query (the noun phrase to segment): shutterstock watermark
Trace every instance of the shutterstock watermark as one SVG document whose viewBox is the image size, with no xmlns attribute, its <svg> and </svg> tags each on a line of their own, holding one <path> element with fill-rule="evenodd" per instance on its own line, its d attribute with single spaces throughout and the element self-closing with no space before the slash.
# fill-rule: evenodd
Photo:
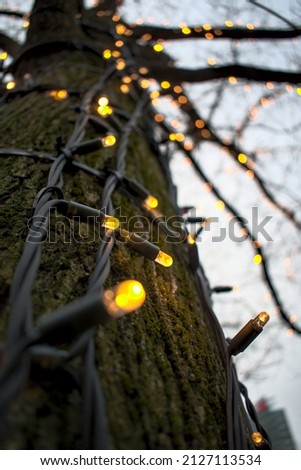
<svg viewBox="0 0 301 470">
<path fill-rule="evenodd" d="M 242 243 L 250 238 L 249 231 L 255 239 L 263 239 L 268 242 L 274 241 L 268 230 L 268 225 L 273 216 L 266 216 L 260 219 L 258 207 L 252 207 L 251 220 L 241 217 L 230 217 L 226 226 L 221 226 L 220 217 L 206 217 L 202 223 L 193 219 L 201 219 L 191 211 L 189 215 L 189 224 L 187 224 L 187 218 L 177 215 L 166 217 L 162 215 L 154 217 L 153 219 L 140 215 L 129 217 L 123 215 L 120 208 L 115 210 L 113 216 L 119 220 L 119 226 L 118 231 L 126 230 L 130 232 L 134 232 L 144 239 L 150 239 L 154 243 L 158 243 L 164 233 L 166 243 L 184 243 L 189 233 L 195 236 L 195 241 L 200 242 L 204 240 L 216 243 L 222 242 L 227 238 L 236 243 Z M 27 241 L 31 243 L 42 243 L 46 241 L 50 243 L 93 243 L 102 241 L 104 233 L 108 232 L 108 228 L 102 226 L 102 218 L 97 216 L 88 216 L 84 220 L 79 216 L 67 217 L 61 214 L 55 208 L 50 210 L 47 216 L 33 216 L 28 221 L 28 232 Z"/>
</svg>

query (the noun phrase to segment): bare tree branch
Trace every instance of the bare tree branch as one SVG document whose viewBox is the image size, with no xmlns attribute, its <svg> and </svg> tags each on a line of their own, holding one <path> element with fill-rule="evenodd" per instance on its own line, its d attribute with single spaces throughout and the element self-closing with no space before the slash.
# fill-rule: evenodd
<svg viewBox="0 0 301 470">
<path fill-rule="evenodd" d="M 249 0 L 249 2 L 258 7 L 266 11 L 279 19 L 283 21 L 288 25 L 294 29 L 295 29 L 299 28 L 293 23 L 283 16 L 274 10 L 266 6 L 261 4 L 258 2 L 254 0 Z"/>
<path fill-rule="evenodd" d="M 249 153 L 240 147 L 233 142 L 226 142 L 219 137 L 213 130 L 209 123 L 201 117 L 187 96 L 187 102 L 181 105 L 181 110 L 188 115 L 192 123 L 199 121 L 203 121 L 203 130 L 207 131 L 208 135 L 206 139 L 222 148 L 228 149 L 228 154 L 233 160 L 237 164 L 246 171 L 251 169 L 254 181 L 260 189 L 269 202 L 283 214 L 287 219 L 293 223 L 298 230 L 301 230 L 301 223 L 297 218 L 295 212 L 285 206 L 277 201 L 272 193 L 268 188 L 268 186 L 259 175 L 254 167 L 253 162 L 250 157 L 247 157 L 247 161 L 244 163 L 238 158 L 240 154 Z M 192 136 L 195 142 L 199 142 L 203 140 L 202 134 L 195 132 L 194 124 L 188 131 Z M 176 99 L 177 95 L 172 92 L 169 93 Z"/>
<path fill-rule="evenodd" d="M 137 38 L 141 38 L 145 35 L 150 35 L 152 40 L 179 40 L 196 38 L 199 39 L 222 39 L 245 40 L 251 39 L 262 40 L 277 39 L 282 40 L 295 38 L 301 36 L 301 27 L 296 27 L 291 25 L 293 29 L 280 29 L 258 28 L 250 29 L 239 27 L 230 28 L 220 27 L 213 27 L 209 30 L 201 27 L 187 27 L 187 31 L 190 31 L 189 34 L 184 34 L 182 29 L 178 28 L 172 29 L 147 25 L 147 26 L 136 26 L 130 25 L 133 29 L 133 33 L 132 37 Z"/>
<path fill-rule="evenodd" d="M 177 68 L 173 67 L 169 69 L 161 66 L 152 66 L 146 75 L 161 80 L 165 79 L 173 80 L 174 77 L 177 77 L 177 82 L 198 83 L 232 76 L 258 82 L 265 82 L 269 81 L 274 82 L 297 84 L 301 83 L 301 72 L 287 72 L 276 70 L 268 69 L 239 65 L 226 65 L 219 67 L 214 67 L 198 69 L 193 69 Z"/>
<path fill-rule="evenodd" d="M 4 33 L 0 33 L 0 48 L 1 48 L 14 58 L 19 54 L 21 47 L 21 45 L 16 41 L 5 34 Z"/>
<path fill-rule="evenodd" d="M 17 11 L 2 9 L 0 9 L 0 15 L 10 16 L 18 18 L 24 18 L 28 16 L 28 14 L 27 12 Z"/>
</svg>

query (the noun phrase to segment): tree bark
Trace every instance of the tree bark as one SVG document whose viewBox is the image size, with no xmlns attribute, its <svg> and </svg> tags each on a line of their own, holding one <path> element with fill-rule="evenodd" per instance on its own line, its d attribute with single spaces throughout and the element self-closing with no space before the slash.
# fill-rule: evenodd
<svg viewBox="0 0 301 470">
<path fill-rule="evenodd" d="M 147 301 L 139 311 L 96 329 L 95 338 L 97 372 L 105 395 L 110 444 L 113 449 L 226 449 L 226 388 L 225 373 L 215 337 L 208 322 L 209 305 L 200 301 L 183 244 L 165 244 L 161 236 L 160 246 L 174 257 L 173 267 L 166 269 L 138 255 L 122 245 L 116 244 L 111 255 L 111 270 L 106 285 L 111 286 L 124 279 L 135 278 L 142 282 L 147 293 Z M 105 34 L 97 40 L 87 37 L 77 21 L 78 2 L 74 0 L 62 1 L 36 0 L 26 43 L 14 65 L 17 87 L 2 102 L 0 119 L 2 148 L 10 147 L 55 153 L 57 139 L 67 142 L 77 116 L 74 110 L 79 103 L 78 95 L 57 102 L 46 92 L 39 89 L 41 85 L 61 89 L 86 90 L 97 80 L 107 66 L 100 53 L 111 42 Z M 83 449 L 82 432 L 83 413 L 81 392 L 74 385 L 72 377 L 81 373 L 83 365 L 79 360 L 68 365 L 70 373 L 43 363 L 32 366 L 28 385 L 22 389 L 11 405 L 3 447 L 7 449 Z M 5 341 L 10 314 L 9 291 L 15 269 L 22 252 L 28 229 L 26 210 L 31 207 L 36 194 L 47 182 L 49 163 L 22 157 L 1 158 L 1 248 L 3 264 L 0 290 L 2 309 L 0 320 L 2 341 Z M 90 276 L 94 269 L 98 242 L 81 243 L 64 241 L 69 229 L 57 224 L 58 240 L 54 243 L 44 242 L 42 260 L 32 297 L 35 319 L 85 294 Z M 141 132 L 133 132 L 126 157 L 126 174 L 140 182 L 159 198 L 162 212 L 168 216 L 174 214 L 175 209 L 170 199 L 164 173 L 158 159 Z M 96 178 L 67 167 L 64 173 L 64 198 L 95 207 L 100 207 L 102 190 Z M 115 146 L 84 156 L 79 160 L 100 170 L 114 165 Z M 134 108 L 131 99 L 119 91 L 119 79 L 115 78 L 104 88 L 112 103 L 129 112 Z M 137 216 L 143 221 L 144 211 L 116 192 L 113 203 L 128 217 Z M 25 74 L 30 74 L 36 91 L 23 92 Z M 91 45 L 91 51 L 69 46 L 75 41 Z M 95 132 L 89 127 L 84 139 L 95 138 Z M 104 26 L 107 17 L 98 16 L 95 21 Z M 83 223 L 80 230 L 88 230 Z M 99 50 L 99 58 L 93 50 Z"/>
</svg>

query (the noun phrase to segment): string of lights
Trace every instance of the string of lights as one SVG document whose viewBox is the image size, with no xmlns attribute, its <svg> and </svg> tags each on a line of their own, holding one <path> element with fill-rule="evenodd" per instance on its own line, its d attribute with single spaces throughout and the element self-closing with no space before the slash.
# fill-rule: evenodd
<svg viewBox="0 0 301 470">
<path fill-rule="evenodd" d="M 76 356 L 81 359 L 83 366 L 80 388 L 83 399 L 83 435 L 84 449 L 106 449 L 110 447 L 105 400 L 95 365 L 94 350 L 95 327 L 104 325 L 140 308 L 147 299 L 147 294 L 139 280 L 128 279 L 109 289 L 103 288 L 111 269 L 110 256 L 114 247 L 118 248 L 118 242 L 122 242 L 148 260 L 157 262 L 162 268 L 169 268 L 174 262 L 170 255 L 162 251 L 160 247 L 136 233 L 123 229 L 114 214 L 113 194 L 120 192 L 149 212 L 156 220 L 158 200 L 136 180 L 126 176 L 126 158 L 131 132 L 139 130 L 148 142 L 155 133 L 139 123 L 143 115 L 152 116 L 149 94 L 138 84 L 130 95 L 134 102 L 134 109 L 131 113 L 119 111 L 126 122 L 124 126 L 114 115 L 114 107 L 107 97 L 102 94 L 103 88 L 121 72 L 123 77 L 131 74 L 132 62 L 127 65 L 126 59 L 133 56 L 131 42 L 123 45 L 123 55 L 103 57 L 104 62 L 109 60 L 109 65 L 98 81 L 83 94 L 72 133 L 65 145 L 58 145 L 58 154 L 14 148 L 0 149 L 0 157 L 32 158 L 39 162 L 50 163 L 47 185 L 38 191 L 29 212 L 32 220 L 22 255 L 15 270 L 10 292 L 10 319 L 4 349 L 0 379 L 0 414 L 2 418 L 0 430 L 0 437 L 4 438 L 5 425 L 10 406 L 16 395 L 26 385 L 31 373 L 31 363 L 46 357 L 68 374 L 67 363 Z M 41 261 L 47 225 L 54 209 L 69 218 L 78 218 L 80 222 L 89 223 L 89 219 L 97 220 L 101 237 L 93 271 L 85 295 L 43 316 L 36 326 L 33 316 L 32 292 Z M 250 401 L 245 388 L 237 379 L 231 356 L 242 352 L 259 334 L 268 319 L 261 313 L 251 321 L 228 343 L 212 308 L 211 293 L 229 289 L 224 287 L 211 289 L 200 262 L 195 240 L 188 237 L 187 223 L 207 223 L 204 217 L 182 217 L 181 237 L 185 233 L 185 248 L 196 284 L 201 304 L 208 313 L 208 319 L 217 342 L 227 377 L 226 413 L 227 417 L 227 445 L 229 449 L 247 449 L 251 446 L 246 437 L 245 424 L 251 430 L 250 418 L 257 430 L 252 438 L 256 448 L 270 448 L 268 437 L 258 421 L 255 410 Z M 101 209 L 66 199 L 64 195 L 64 174 L 71 167 L 97 178 L 102 192 Z M 115 166 L 102 172 L 74 158 L 78 157 L 116 145 Z M 165 173 L 171 190 L 171 196 L 174 201 L 173 187 L 168 169 L 168 154 L 161 151 L 153 140 L 152 146 Z M 85 129 L 91 124 L 102 128 L 105 135 L 84 141 Z M 51 95 L 55 101 L 70 98 L 70 90 L 54 89 Z M 94 53 L 96 49 L 69 42 L 62 46 Z M 29 87 L 27 91 L 50 92 L 44 88 Z M 12 72 L 17 68 L 20 56 L 8 70 Z M 194 161 L 189 152 L 177 141 L 180 148 Z M 160 229 L 170 232 L 169 226 L 158 224 Z M 247 408 L 243 406 L 241 394 L 246 398 Z M 95 104 L 99 117 L 92 114 Z M 110 125 L 104 120 L 112 115 Z M 17 85 L 13 96 L 18 97 Z M 164 121 L 160 128 L 167 130 Z M 204 180 L 208 179 L 198 170 Z M 37 226 L 33 220 L 41 221 Z M 32 48 L 25 51 L 32 54 Z M 69 348 L 63 347 L 68 342 Z"/>
</svg>

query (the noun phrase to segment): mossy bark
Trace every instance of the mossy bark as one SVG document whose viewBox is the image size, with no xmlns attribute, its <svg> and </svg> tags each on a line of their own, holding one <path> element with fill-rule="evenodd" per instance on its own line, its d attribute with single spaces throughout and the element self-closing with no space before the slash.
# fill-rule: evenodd
<svg viewBox="0 0 301 470">
<path fill-rule="evenodd" d="M 175 258 L 171 269 L 165 269 L 116 243 L 111 256 L 111 271 L 107 283 L 112 286 L 124 278 L 136 278 L 142 282 L 147 292 L 147 301 L 139 311 L 104 327 L 98 327 L 95 336 L 97 370 L 105 395 L 111 444 L 114 449 L 226 449 L 225 401 L 226 392 L 224 369 L 207 318 L 206 308 L 199 301 L 193 277 L 187 263 L 182 244 L 161 246 Z M 60 372 L 41 365 L 32 371 L 32 376 L 26 389 L 22 391 L 12 404 L 4 445 L 4 449 L 81 449 L 82 406 L 81 395 Z M 46 185 L 49 163 L 18 157 L 1 158 L 1 256 L 2 262 L 0 291 L 2 308 L 1 319 L 1 337 L 4 342 L 10 313 L 8 298 L 12 277 L 23 248 L 27 232 L 26 209 L 31 207 L 36 193 Z M 66 142 L 71 133 L 76 117 L 74 106 L 78 104 L 78 97 L 56 102 L 47 93 L 31 92 L 22 96 L 15 93 L 1 108 L 0 122 L 1 134 L 1 146 L 54 152 L 57 137 Z M 57 225 L 58 238 L 56 243 L 44 242 L 43 255 L 32 298 L 36 318 L 61 306 L 86 292 L 89 277 L 94 269 L 98 243 L 91 240 L 87 243 L 69 242 L 67 235 L 72 228 Z M 29 50 L 18 63 L 16 74 L 18 78 L 17 87 L 22 87 L 23 74 L 30 73 L 35 85 L 50 84 L 57 88 L 67 87 L 85 89 L 92 85 L 104 68 L 101 58 L 101 50 L 108 45 L 108 38 L 92 42 L 100 51 L 99 59 L 87 52 L 47 49 L 47 55 L 39 48 L 32 55 Z M 77 2 L 73 0 L 57 1 L 37 1 L 25 49 L 39 42 L 73 38 L 88 41 L 79 25 L 72 20 L 77 13 Z M 161 167 L 142 135 L 133 132 L 126 158 L 126 173 L 144 185 L 160 199 L 162 212 L 172 216 L 173 212 Z M 82 172 L 65 171 L 64 176 L 64 198 L 100 208 L 102 189 L 96 179 Z M 114 147 L 80 158 L 99 170 L 114 160 Z M 120 93 L 117 79 L 106 86 L 106 94 L 121 107 L 130 111 L 132 104 L 127 96 Z M 143 217 L 143 211 L 116 193 L 114 197 L 115 207 L 120 207 L 123 215 Z M 76 372 L 83 365 L 75 361 L 69 367 Z M 105 17 L 96 16 L 94 21 L 102 22 Z M 61 11 L 45 8 L 57 6 Z"/>
</svg>

